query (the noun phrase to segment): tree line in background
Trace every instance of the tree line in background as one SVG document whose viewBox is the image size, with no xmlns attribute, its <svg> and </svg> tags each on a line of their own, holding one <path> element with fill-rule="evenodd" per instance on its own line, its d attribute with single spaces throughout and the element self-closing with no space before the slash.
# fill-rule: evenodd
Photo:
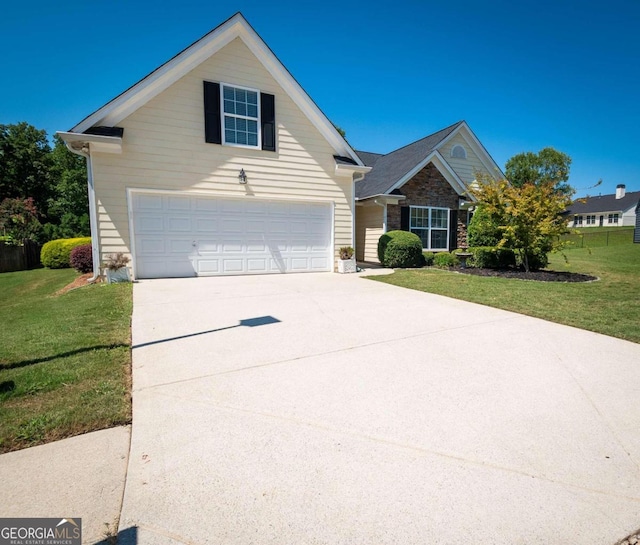
<svg viewBox="0 0 640 545">
<path fill-rule="evenodd" d="M 54 239 L 87 236 L 90 232 L 87 187 L 87 173 L 85 159 L 69 151 L 64 143 L 57 135 L 53 137 L 53 148 L 45 130 L 40 130 L 25 122 L 14 124 L 0 124 L 0 236 L 0 240 L 16 243 L 26 239 L 41 243 Z"/>
</svg>

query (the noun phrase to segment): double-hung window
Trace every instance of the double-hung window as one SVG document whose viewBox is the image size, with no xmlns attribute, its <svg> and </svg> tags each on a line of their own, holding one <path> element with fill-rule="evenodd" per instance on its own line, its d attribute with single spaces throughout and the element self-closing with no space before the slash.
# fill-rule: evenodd
<svg viewBox="0 0 640 545">
<path fill-rule="evenodd" d="M 223 139 L 224 144 L 253 147 L 260 148 L 259 97 L 259 91 L 251 89 L 222 84 Z"/>
<path fill-rule="evenodd" d="M 586 218 L 586 224 L 589 225 L 595 225 L 596 217 L 595 215 L 587 215 Z"/>
<path fill-rule="evenodd" d="M 258 149 L 275 152 L 276 148 L 275 95 L 258 90 L 231 84 L 204 81 L 204 136 L 207 143 Z"/>
<path fill-rule="evenodd" d="M 448 250 L 449 221 L 449 209 L 445 208 L 427 207 L 418 207 L 410 206 L 410 219 L 409 230 L 419 236 L 422 242 L 424 249 L 433 250 Z"/>
<path fill-rule="evenodd" d="M 578 226 L 583 224 L 583 216 L 581 215 L 577 216 L 575 216 L 574 223 L 575 226 Z"/>
<path fill-rule="evenodd" d="M 618 224 L 619 216 L 619 214 L 615 213 L 617 214 L 609 214 L 608 217 L 608 224 Z"/>
</svg>

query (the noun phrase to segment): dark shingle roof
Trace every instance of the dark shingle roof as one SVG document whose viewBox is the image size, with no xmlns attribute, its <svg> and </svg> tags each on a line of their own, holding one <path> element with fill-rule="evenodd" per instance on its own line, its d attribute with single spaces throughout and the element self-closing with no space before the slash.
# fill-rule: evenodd
<svg viewBox="0 0 640 545">
<path fill-rule="evenodd" d="M 385 194 L 402 178 L 422 161 L 446 138 L 464 122 L 461 121 L 457 123 L 399 149 L 385 155 L 360 151 L 355 151 L 366 165 L 373 167 L 363 180 L 355 183 L 356 198 L 360 199 Z"/>
<path fill-rule="evenodd" d="M 593 197 L 589 197 L 585 199 L 576 200 L 566 212 L 572 215 L 605 212 L 625 211 L 636 206 L 640 199 L 640 191 L 635 192 L 627 192 L 623 198 L 619 199 L 615 199 L 615 194 L 611 194 Z"/>
</svg>

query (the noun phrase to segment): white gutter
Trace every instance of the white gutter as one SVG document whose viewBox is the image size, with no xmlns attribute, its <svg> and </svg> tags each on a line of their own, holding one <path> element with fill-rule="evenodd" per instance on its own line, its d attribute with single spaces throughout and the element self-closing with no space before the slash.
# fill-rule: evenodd
<svg viewBox="0 0 640 545">
<path fill-rule="evenodd" d="M 387 233 L 387 205 L 386 201 L 381 203 L 377 200 L 379 199 L 374 199 L 373 202 L 377 205 L 382 207 L 383 209 L 383 233 Z"/>
<path fill-rule="evenodd" d="M 88 143 L 79 150 L 72 147 L 70 142 L 65 142 L 66 147 L 73 153 L 85 157 L 87 166 L 88 197 L 89 201 L 89 206 L 90 226 L 92 245 L 93 273 L 92 278 L 87 282 L 94 283 L 100 275 L 100 260 L 99 241 L 97 223 L 97 204 L 95 196 L 95 190 L 93 180 L 92 163 Z"/>
</svg>

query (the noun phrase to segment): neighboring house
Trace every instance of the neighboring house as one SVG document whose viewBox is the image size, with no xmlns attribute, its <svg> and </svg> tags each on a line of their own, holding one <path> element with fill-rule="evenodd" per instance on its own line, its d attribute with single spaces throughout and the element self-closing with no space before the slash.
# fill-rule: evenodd
<svg viewBox="0 0 640 545">
<path fill-rule="evenodd" d="M 474 201 L 467 191 L 468 186 L 474 182 L 479 171 L 496 179 L 504 179 L 504 174 L 465 122 L 461 121 L 413 143 L 385 155 L 361 151 L 357 152 L 364 164 L 373 168 L 363 180 L 356 182 L 356 256 L 359 261 L 378 262 L 377 250 L 378 240 L 383 233 L 398 229 L 414 232 L 422 239 L 424 250 L 445 251 L 466 246 L 466 234 L 470 208 Z"/>
<path fill-rule="evenodd" d="M 631 226 L 635 225 L 636 219 L 636 207 L 640 199 L 640 191 L 626 193 L 626 185 L 621 184 L 616 187 L 616 193 L 581 199 L 577 199 L 565 212 L 568 218 L 568 224 L 569 228 L 586 227 L 608 227 Z"/>
<path fill-rule="evenodd" d="M 244 18 L 238 13 L 65 133 L 58 133 L 71 150 L 88 158 L 91 230 L 96 272 L 107 254 L 122 252 L 131 256 L 134 278 L 143 278 L 334 270 L 339 247 L 354 245 L 354 181 L 370 171 Z"/>
<path fill-rule="evenodd" d="M 634 243 L 640 243 L 640 200 L 637 205 L 635 211 L 635 215 L 636 219 L 635 220 L 634 239 Z"/>
</svg>

